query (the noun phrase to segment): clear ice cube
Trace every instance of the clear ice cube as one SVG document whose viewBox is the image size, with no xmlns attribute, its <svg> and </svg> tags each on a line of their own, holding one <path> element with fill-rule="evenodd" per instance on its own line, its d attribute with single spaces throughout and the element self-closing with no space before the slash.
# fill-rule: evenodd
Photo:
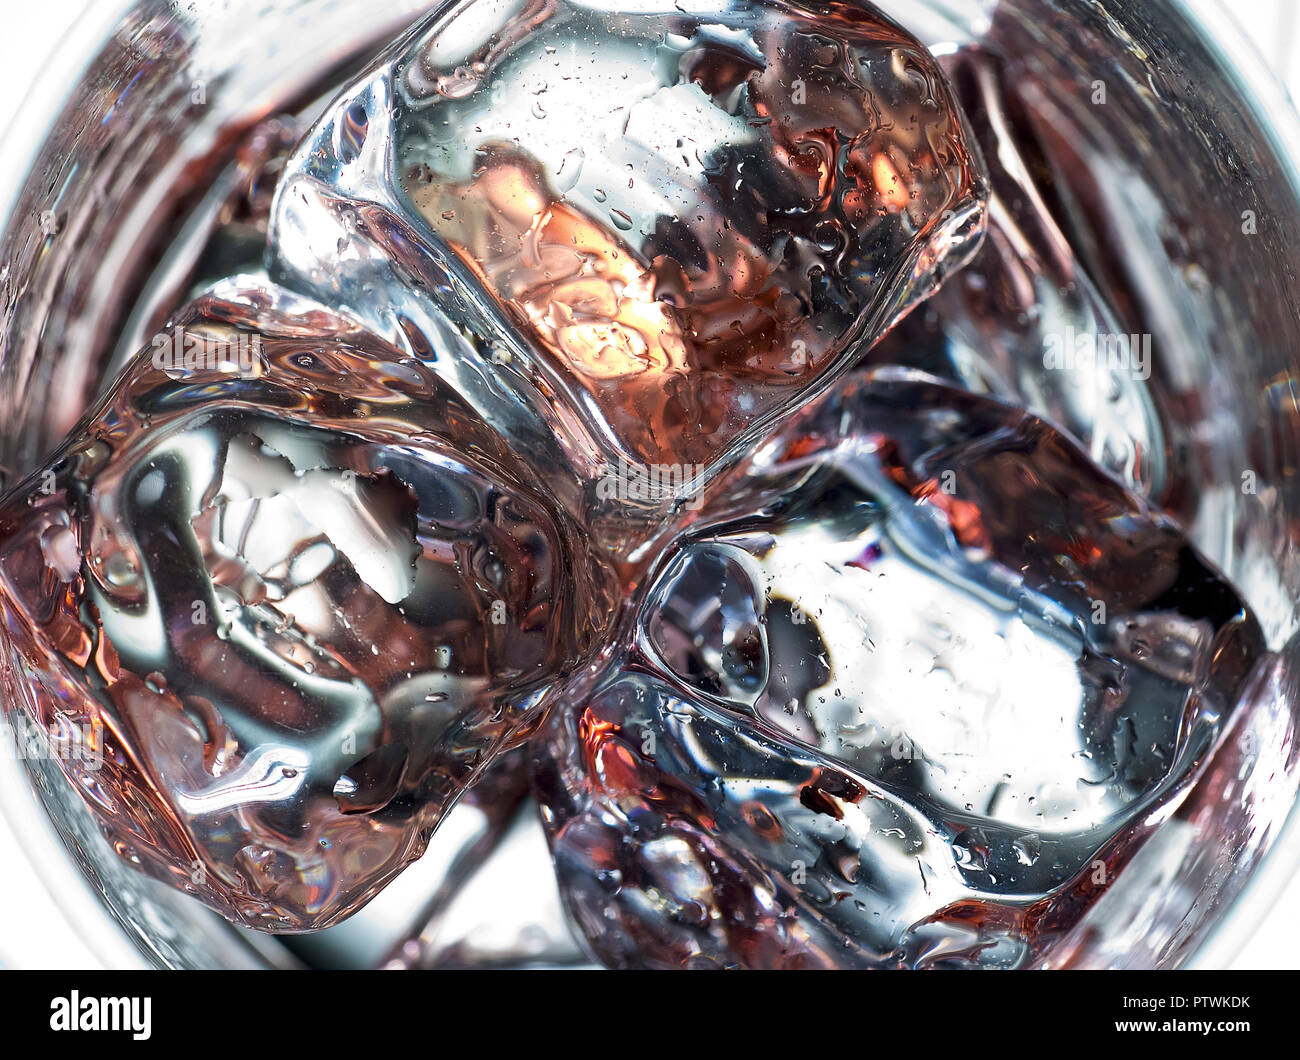
<svg viewBox="0 0 1300 1060">
<path fill-rule="evenodd" d="M 462 392 L 507 394 L 517 419 L 550 423 L 566 456 L 590 482 L 621 462 L 704 468 L 827 381 L 974 250 L 982 229 L 984 189 L 980 163 L 936 61 L 921 44 L 868 4 L 666 3 L 613 12 L 605 5 L 562 0 L 521 6 L 470 3 L 440 10 L 338 98 L 285 169 L 272 222 L 272 276 L 347 312 L 457 381 Z"/>
<path fill-rule="evenodd" d="M 439 818 L 493 756 L 520 739 L 544 692 L 598 635 L 611 609 L 609 591 L 575 524 L 535 489 L 532 474 L 499 435 L 428 369 L 348 326 L 325 309 L 266 288 L 234 286 L 200 302 L 146 350 L 45 467 L 9 493 L 0 514 L 0 594 L 8 665 L 18 675 L 19 705 L 42 730 L 84 733 L 98 755 L 68 755 L 59 763 L 124 858 L 246 925 L 280 931 L 322 928 L 361 906 L 421 852 Z"/>
<path fill-rule="evenodd" d="M 1159 498 L 1171 486 L 1165 434 L 1148 381 L 1158 364 L 1152 337 L 1138 323 L 1124 322 L 1078 255 L 1061 216 L 1063 212 L 1026 108 L 1023 91 L 998 58 L 976 47 L 945 56 L 941 61 L 988 168 L 987 228 L 984 240 L 968 265 L 921 308 L 880 340 L 863 362 L 869 365 L 894 364 L 917 368 L 956 381 L 966 388 L 1018 404 L 1056 424 L 1081 442 L 1094 461 L 1146 496 Z"/>
<path fill-rule="evenodd" d="M 1043 961 L 1157 824 L 1177 808 L 1266 652 L 1258 625 L 1233 588 L 1199 555 L 1176 526 L 1100 469 L 1060 431 L 1024 412 L 901 370 L 884 370 L 843 380 L 713 487 L 657 567 L 602 665 L 577 676 L 543 731 L 537 783 L 570 911 L 598 957 L 613 966 L 1022 966 Z"/>
</svg>

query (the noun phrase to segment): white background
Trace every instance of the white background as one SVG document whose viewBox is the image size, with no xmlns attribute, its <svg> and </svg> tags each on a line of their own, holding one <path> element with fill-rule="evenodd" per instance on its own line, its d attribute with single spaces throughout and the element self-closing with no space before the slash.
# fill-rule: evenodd
<svg viewBox="0 0 1300 1060">
<path fill-rule="evenodd" d="M 96 22 L 103 24 L 106 8 L 122 8 L 121 0 L 0 0 L 0 132 L 18 116 L 27 87 L 39 74 L 51 51 L 84 21 L 89 11 Z M 1228 0 L 1225 6 L 1247 30 L 1260 51 L 1260 62 L 1268 64 L 1300 100 L 1300 56 L 1295 49 L 1297 27 L 1300 23 L 1300 0 Z M 1300 879 L 1282 896 L 1258 934 L 1247 943 L 1234 963 L 1245 968 L 1300 968 Z M 3 864 L 0 860 L 0 903 L 8 909 L 25 908 L 36 912 L 44 897 L 36 894 L 9 894 L 3 884 Z M 39 912 L 27 918 L 5 919 L 5 933 L 26 929 L 38 934 L 43 929 Z M 6 951 L 31 953 L 31 948 L 10 937 Z M 8 840 L 0 817 L 0 848 Z"/>
</svg>

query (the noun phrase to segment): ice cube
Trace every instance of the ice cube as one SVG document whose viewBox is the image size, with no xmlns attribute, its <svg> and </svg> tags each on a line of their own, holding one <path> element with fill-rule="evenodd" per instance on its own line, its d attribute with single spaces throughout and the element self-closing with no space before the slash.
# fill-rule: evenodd
<svg viewBox="0 0 1300 1060">
<path fill-rule="evenodd" d="M 983 218 L 982 169 L 938 65 L 922 45 L 869 4 L 637 4 L 625 12 L 577 0 L 533 8 L 478 2 L 439 10 L 337 99 L 285 169 L 271 228 L 273 277 L 344 310 L 448 376 L 462 393 L 506 392 L 553 432 L 567 456 L 593 485 L 622 464 L 702 470 L 830 379 L 976 248 Z M 604 499 L 637 506 L 627 490 Z"/>
<path fill-rule="evenodd" d="M 920 309 L 875 345 L 864 363 L 873 366 L 889 363 L 922 369 L 1023 407 L 1051 421 L 1080 441 L 1094 461 L 1146 496 L 1162 498 L 1171 488 L 1166 439 L 1149 383 L 1155 368 L 1154 339 L 1131 315 L 1123 322 L 1114 307 L 1124 301 L 1107 295 L 1076 252 L 1051 184 L 1052 167 L 1043 159 L 1020 85 L 997 57 L 974 47 L 960 50 L 940 60 L 988 166 L 987 230 L 983 243 L 966 268 Z M 1173 494 L 1187 490 L 1180 482 Z"/>
<path fill-rule="evenodd" d="M 1100 469 L 1064 434 L 1020 410 L 895 369 L 842 381 L 710 489 L 636 602 L 635 615 L 601 669 L 580 675 L 548 718 L 537 773 L 556 863 L 572 914 L 599 958 L 616 965 L 1020 966 L 1041 961 L 1106 888 L 1154 825 L 1176 809 L 1266 651 L 1258 625 L 1235 591 L 1168 520 Z"/>
<path fill-rule="evenodd" d="M 360 906 L 420 853 L 439 818 L 489 760 L 518 739 L 546 687 L 597 637 L 612 606 L 580 532 L 513 453 L 436 375 L 317 307 L 267 289 L 229 285 L 225 298 L 202 299 L 141 356 L 45 467 L 8 494 L 0 515 L 0 605 L 4 612 L 4 663 L 22 697 L 15 707 L 43 729 L 84 736 L 60 764 L 123 857 L 238 921 L 270 931 L 328 926 Z"/>
</svg>

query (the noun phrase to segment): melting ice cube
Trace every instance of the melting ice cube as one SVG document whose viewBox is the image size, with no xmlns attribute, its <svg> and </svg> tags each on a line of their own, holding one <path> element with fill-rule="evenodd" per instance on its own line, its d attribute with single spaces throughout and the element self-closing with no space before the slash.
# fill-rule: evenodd
<svg viewBox="0 0 1300 1060">
<path fill-rule="evenodd" d="M 1170 522 L 1097 467 L 1059 431 L 1019 410 L 896 369 L 843 381 L 714 486 L 666 555 L 601 670 L 580 675 L 549 719 L 537 776 L 559 873 L 574 917 L 599 957 L 612 964 L 863 965 L 867 966 L 1024 965 L 1043 959 L 1187 790 L 1265 652 L 1259 627 L 1235 591 Z"/>
<path fill-rule="evenodd" d="M 564 0 L 544 5 L 465 4 L 441 10 L 341 95 L 286 167 L 272 224 L 272 273 L 278 280 L 341 308 L 476 393 L 503 392 L 553 429 L 570 459 L 592 480 L 619 463 L 705 467 L 833 376 L 975 249 L 984 219 L 981 167 L 938 65 L 922 45 L 868 4 L 653 4 L 625 12 Z"/>
<path fill-rule="evenodd" d="M 357 908 L 419 854 L 443 812 L 529 717 L 541 694 L 596 636 L 610 608 L 604 584 L 575 525 L 532 487 L 529 473 L 499 437 L 432 373 L 314 306 L 262 289 L 233 289 L 197 304 L 134 364 L 43 470 L 10 493 L 0 514 L 0 605 L 4 609 L 6 665 L 23 675 L 21 708 L 44 728 L 85 731 L 100 760 L 70 755 L 61 764 L 123 856 L 243 923 L 275 931 L 323 927 Z"/>
</svg>

